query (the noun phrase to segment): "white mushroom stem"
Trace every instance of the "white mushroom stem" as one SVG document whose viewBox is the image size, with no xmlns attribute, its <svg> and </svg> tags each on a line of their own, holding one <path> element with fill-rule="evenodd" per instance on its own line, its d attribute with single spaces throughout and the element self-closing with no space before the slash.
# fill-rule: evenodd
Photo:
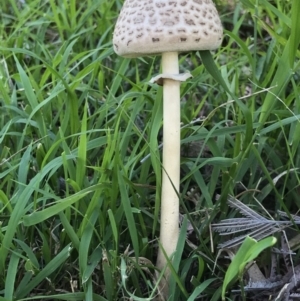
<svg viewBox="0 0 300 301">
<path fill-rule="evenodd" d="M 179 198 L 178 198 L 180 178 L 180 81 L 164 78 L 163 83 L 163 165 L 162 184 L 161 207 L 160 242 L 169 259 L 176 250 L 179 234 Z M 179 74 L 178 57 L 178 52 L 162 53 L 162 70 L 163 74 Z M 158 250 L 157 266 L 161 271 L 166 267 L 167 261 L 161 249 Z M 170 271 L 166 269 L 165 277 L 168 283 Z"/>
</svg>

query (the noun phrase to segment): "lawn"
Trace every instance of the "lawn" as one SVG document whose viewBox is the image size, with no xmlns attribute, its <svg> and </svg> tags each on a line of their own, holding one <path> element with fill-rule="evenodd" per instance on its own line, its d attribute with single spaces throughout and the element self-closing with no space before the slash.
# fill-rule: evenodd
<svg viewBox="0 0 300 301">
<path fill-rule="evenodd" d="M 224 29 L 222 46 L 212 52 L 202 51 L 179 54 L 180 72 L 191 72 L 192 77 L 181 84 L 180 183 L 180 233 L 176 251 L 169 263 L 171 274 L 168 296 L 164 298 L 160 292 L 164 272 L 156 269 L 160 230 L 160 208 L 162 181 L 163 115 L 163 87 L 149 81 L 161 71 L 161 56 L 126 59 L 115 54 L 112 43 L 113 30 L 124 1 L 90 0 L 0 0 L 0 272 L 0 301 L 27 300 L 174 300 L 221 300 L 224 293 L 227 300 L 294 300 L 300 280 L 300 219 L 297 215 L 300 205 L 300 0 L 215 0 Z"/>
</svg>

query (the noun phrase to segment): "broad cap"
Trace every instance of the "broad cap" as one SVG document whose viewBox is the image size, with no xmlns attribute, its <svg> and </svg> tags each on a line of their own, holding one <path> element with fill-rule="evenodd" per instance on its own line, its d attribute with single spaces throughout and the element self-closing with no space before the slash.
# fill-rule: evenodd
<svg viewBox="0 0 300 301">
<path fill-rule="evenodd" d="M 126 57 L 135 57 L 160 54 L 164 52 L 184 52 L 200 50 L 212 50 L 218 48 L 222 42 L 223 30 L 219 16 L 214 4 L 211 0 L 125 0 L 125 2 L 119 16 L 114 30 L 113 41 L 114 50 L 118 55 Z"/>
</svg>

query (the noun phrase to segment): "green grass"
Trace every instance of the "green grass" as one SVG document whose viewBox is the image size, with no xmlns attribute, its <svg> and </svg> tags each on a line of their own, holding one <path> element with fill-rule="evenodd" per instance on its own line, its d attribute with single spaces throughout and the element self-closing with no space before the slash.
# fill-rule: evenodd
<svg viewBox="0 0 300 301">
<path fill-rule="evenodd" d="M 115 22 L 122 5 L 120 1 L 83 0 L 41 1 L 0 0 L 1 13 L 0 36 L 0 292 L 0 300 L 48 299 L 53 300 L 148 300 L 155 296 L 157 285 L 153 279 L 158 245 L 161 175 L 162 89 L 154 84 L 148 84 L 151 77 L 159 72 L 161 58 L 123 59 L 114 54 L 111 41 Z M 299 0 L 240 0 L 235 7 L 220 0 L 216 3 L 225 28 L 223 47 L 211 55 L 207 52 L 180 55 L 181 69 L 191 71 L 193 78 L 182 84 L 182 121 L 185 126 L 182 130 L 181 189 L 181 213 L 186 215 L 195 229 L 189 239 L 190 243 L 185 243 L 186 220 L 183 225 L 175 262 L 169 300 L 193 300 L 202 293 L 204 300 L 219 300 L 228 262 L 217 259 L 216 252 L 211 251 L 211 243 L 216 247 L 223 239 L 216 233 L 210 233 L 209 224 L 236 215 L 226 204 L 227 195 L 232 194 L 261 213 L 259 202 L 273 217 L 277 209 L 296 214 L 300 207 L 300 147 L 300 35 Z M 193 198 L 188 194 L 192 187 L 198 191 Z M 190 123 L 200 116 L 201 122 Z M 295 266 L 299 257 L 296 249 Z M 222 197 L 216 202 L 215 194 Z M 268 264 L 261 262 L 262 269 Z"/>
</svg>

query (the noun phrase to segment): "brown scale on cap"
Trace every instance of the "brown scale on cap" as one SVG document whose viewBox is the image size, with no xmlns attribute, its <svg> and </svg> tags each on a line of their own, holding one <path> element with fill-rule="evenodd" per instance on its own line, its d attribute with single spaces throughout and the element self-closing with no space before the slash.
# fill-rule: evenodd
<svg viewBox="0 0 300 301">
<path fill-rule="evenodd" d="M 223 32 L 222 26 L 216 8 L 211 0 L 126 0 L 120 14 L 114 31 L 113 42 L 115 52 L 120 55 L 126 57 L 134 57 L 159 54 L 163 52 L 185 52 L 199 50 L 210 50 L 218 48 L 221 44 Z"/>
</svg>

